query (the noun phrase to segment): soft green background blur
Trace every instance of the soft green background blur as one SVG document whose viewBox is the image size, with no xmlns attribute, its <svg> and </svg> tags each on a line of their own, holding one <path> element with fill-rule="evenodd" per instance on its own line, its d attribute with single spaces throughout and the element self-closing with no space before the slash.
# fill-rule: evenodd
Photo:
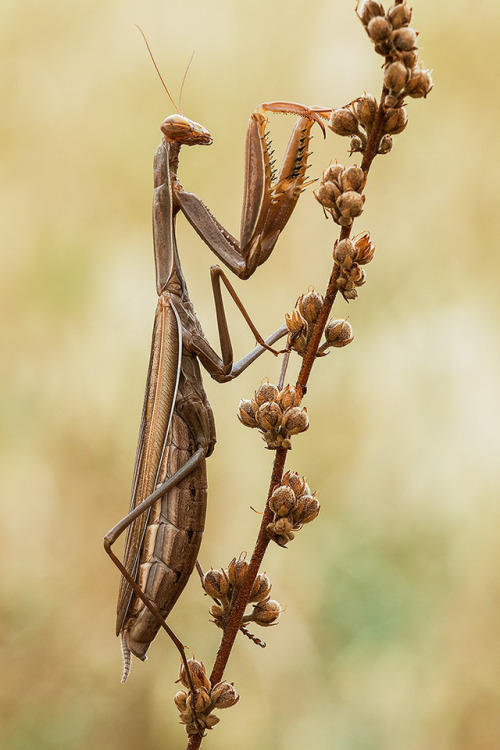
<svg viewBox="0 0 500 750">
<path fill-rule="evenodd" d="M 155 302 L 150 216 L 153 156 L 161 121 L 171 110 L 134 23 L 142 25 L 175 98 L 192 49 L 197 51 L 184 89 L 184 112 L 212 131 L 213 147 L 182 150 L 180 177 L 186 188 L 197 193 L 231 231 L 238 232 L 242 191 L 244 135 L 248 116 L 257 103 L 280 98 L 339 107 L 367 90 L 379 95 L 380 63 L 354 13 L 354 1 L 276 2 L 72 0 L 3 0 L 1 11 L 1 344 L 2 348 L 1 525 L 2 613 L 0 746 L 9 750 L 180 749 L 186 745 L 172 701 L 178 658 L 165 637 L 158 637 L 145 664 L 135 663 L 127 685 L 120 685 L 121 657 L 113 626 L 119 575 L 103 552 L 101 537 L 127 510 Z M 390 155 L 376 160 L 368 185 L 366 209 L 355 230 L 370 229 L 378 250 L 357 303 L 336 305 L 338 316 L 350 315 L 356 342 L 317 364 L 306 399 L 312 428 L 296 440 L 287 466 L 307 476 L 323 502 L 320 517 L 285 550 L 272 546 L 265 562 L 276 598 L 288 606 L 278 627 L 259 632 L 269 643 L 265 652 L 240 637 L 227 672 L 242 698 L 205 742 L 207 748 L 334 748 L 338 750 L 489 750 L 500 747 L 499 451 L 498 254 L 497 245 L 498 163 L 493 158 L 499 117 L 497 49 L 500 6 L 495 2 L 414 0 L 414 26 L 421 31 L 422 59 L 434 72 L 436 87 L 427 101 L 409 101 L 410 124 Z M 200 562 L 218 568 L 253 543 L 266 490 L 272 456 L 264 451 L 257 433 L 241 428 L 235 416 L 238 399 L 250 396 L 265 375 L 277 380 L 278 364 L 268 355 L 232 385 L 205 384 L 217 418 L 219 444 L 209 463 L 209 513 Z M 236 285 L 262 332 L 273 330 L 309 285 L 325 289 L 336 226 L 326 221 L 309 188 L 269 262 L 250 281 Z M 201 660 L 211 667 L 220 634 L 208 621 L 208 602 L 193 579 L 170 623 Z M 178 239 L 188 284 L 208 337 L 216 337 L 208 271 L 214 257 L 181 218 Z M 325 143 L 316 132 L 311 174 L 316 177 L 334 156 L 346 162 L 346 140 L 329 135 Z M 270 126 L 281 150 L 294 119 L 274 116 Z M 240 356 L 253 345 L 236 313 L 231 323 Z"/>
</svg>

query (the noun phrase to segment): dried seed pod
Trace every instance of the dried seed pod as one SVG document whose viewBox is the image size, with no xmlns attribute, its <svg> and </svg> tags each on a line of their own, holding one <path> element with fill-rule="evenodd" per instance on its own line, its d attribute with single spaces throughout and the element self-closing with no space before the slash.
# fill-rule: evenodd
<svg viewBox="0 0 500 750">
<path fill-rule="evenodd" d="M 246 400 L 242 399 L 239 404 L 238 411 L 238 418 L 241 423 L 245 426 L 252 428 L 257 427 L 257 422 L 255 416 L 253 404 L 254 402 L 250 400 Z"/>
<path fill-rule="evenodd" d="M 279 393 L 279 389 L 274 385 L 268 382 L 263 382 L 255 394 L 255 400 L 259 406 L 267 402 L 275 401 Z"/>
<path fill-rule="evenodd" d="M 306 478 L 301 477 L 295 472 L 287 471 L 284 475 L 281 482 L 282 486 L 289 486 L 294 492 L 296 497 L 299 498 L 303 494 L 309 494 L 309 488 L 305 479 Z"/>
<path fill-rule="evenodd" d="M 264 431 L 268 431 L 276 429 L 281 425 L 283 414 L 282 410 L 278 403 L 274 401 L 263 403 L 259 409 L 256 416 L 257 423 L 260 429 Z"/>
<path fill-rule="evenodd" d="M 217 604 L 215 604 L 211 606 L 210 611 L 211 615 L 213 616 L 216 621 L 224 621 L 225 611 L 223 607 Z"/>
<path fill-rule="evenodd" d="M 394 29 L 398 29 L 409 24 L 412 17 L 412 9 L 407 6 L 406 2 L 401 2 L 390 7 L 387 12 L 387 17 Z"/>
<path fill-rule="evenodd" d="M 294 406 L 299 406 L 301 399 L 300 390 L 292 386 L 288 385 L 279 393 L 278 402 L 283 410 L 285 410 Z"/>
<path fill-rule="evenodd" d="M 211 714 L 206 717 L 203 717 L 203 723 L 206 729 L 211 730 L 215 725 L 219 723 L 220 719 L 221 718 L 217 717 L 215 714 Z M 197 734 L 197 730 L 195 733 Z"/>
<path fill-rule="evenodd" d="M 248 568 L 249 563 L 243 558 L 241 557 L 237 559 L 235 557 L 229 564 L 227 572 L 230 583 L 236 588 L 240 588 L 244 581 Z"/>
<path fill-rule="evenodd" d="M 210 688 L 206 689 L 200 688 L 195 691 L 194 694 L 190 692 L 187 697 L 187 709 L 198 715 L 203 713 L 210 709 L 211 705 L 211 701 L 209 693 Z"/>
<path fill-rule="evenodd" d="M 266 574 L 258 574 L 254 582 L 250 595 L 249 602 L 258 602 L 262 601 L 268 597 L 272 586 L 268 577 Z"/>
<path fill-rule="evenodd" d="M 392 92 L 397 93 L 402 91 L 408 79 L 408 71 L 405 65 L 398 61 L 396 61 L 389 64 L 385 70 L 384 79 L 384 86 Z"/>
<path fill-rule="evenodd" d="M 351 261 L 355 258 L 356 254 L 356 249 L 354 243 L 351 239 L 346 239 L 335 242 L 333 255 L 334 259 L 338 262 L 341 267 L 345 265 L 347 261 Z"/>
<path fill-rule="evenodd" d="M 343 166 L 337 163 L 333 164 L 330 164 L 328 168 L 322 172 L 322 179 L 324 183 L 331 182 L 337 182 L 341 177 L 343 170 Z"/>
<path fill-rule="evenodd" d="M 407 125 L 408 119 L 407 113 L 403 106 L 396 108 L 387 108 L 385 114 L 383 132 L 387 134 L 395 135 L 403 131 Z"/>
<path fill-rule="evenodd" d="M 309 426 L 309 422 L 306 407 L 293 407 L 288 409 L 287 409 L 283 416 L 282 425 L 282 429 L 290 435 L 294 435 L 307 430 Z"/>
<path fill-rule="evenodd" d="M 349 270 L 348 278 L 357 286 L 360 286 L 364 284 L 366 280 L 366 273 L 364 269 L 357 263 L 353 263 L 353 264 Z"/>
<path fill-rule="evenodd" d="M 178 691 L 174 697 L 174 702 L 177 708 L 181 713 L 186 711 L 187 692 L 183 691 Z"/>
<path fill-rule="evenodd" d="M 400 59 L 406 67 L 410 71 L 417 66 L 418 60 L 418 53 L 415 49 L 410 51 L 400 53 Z"/>
<path fill-rule="evenodd" d="M 397 50 L 404 52 L 411 51 L 417 49 L 417 32 L 413 29 L 409 27 L 404 27 L 394 31 L 392 38 L 393 43 Z"/>
<path fill-rule="evenodd" d="M 364 232 L 353 238 L 353 240 L 355 247 L 355 255 L 354 257 L 357 263 L 361 265 L 365 265 L 373 259 L 375 252 L 375 246 L 371 240 L 368 232 Z"/>
<path fill-rule="evenodd" d="M 365 173 L 361 168 L 355 165 L 344 170 L 341 180 L 342 188 L 344 191 L 353 190 L 357 192 L 361 192 L 364 186 L 365 180 Z"/>
<path fill-rule="evenodd" d="M 305 295 L 301 296 L 298 301 L 298 308 L 303 318 L 310 323 L 315 323 L 319 315 L 323 302 L 323 296 L 314 291 L 310 291 Z"/>
<path fill-rule="evenodd" d="M 226 598 L 229 591 L 230 584 L 226 573 L 223 569 L 222 571 L 211 569 L 205 573 L 202 584 L 204 589 L 209 596 L 214 599 L 222 599 Z"/>
<path fill-rule="evenodd" d="M 391 135 L 385 134 L 380 141 L 377 153 L 381 155 L 387 154 L 391 151 L 393 143 Z"/>
<path fill-rule="evenodd" d="M 358 132 L 358 121 L 356 115 L 348 108 L 342 108 L 333 110 L 329 123 L 329 128 L 335 133 L 341 136 L 347 136 L 355 134 Z"/>
<path fill-rule="evenodd" d="M 375 118 L 378 107 L 376 98 L 369 94 L 365 94 L 356 101 L 355 106 L 357 116 L 359 120 L 365 127 L 370 128 Z"/>
<path fill-rule="evenodd" d="M 293 523 L 290 517 L 282 517 L 277 519 L 274 523 L 275 532 L 281 536 L 285 536 L 289 535 L 292 531 L 293 527 Z"/>
<path fill-rule="evenodd" d="M 239 700 L 239 696 L 235 689 L 233 684 L 225 681 L 221 681 L 214 686 L 211 691 L 211 697 L 213 708 L 222 709 L 230 707 L 236 704 Z"/>
<path fill-rule="evenodd" d="M 384 9 L 381 3 L 376 0 L 365 0 L 359 9 L 358 14 L 364 25 L 367 26 L 372 19 L 377 16 L 384 16 Z"/>
<path fill-rule="evenodd" d="M 360 153 L 364 152 L 365 147 L 367 142 L 365 137 L 357 136 L 351 136 L 349 149 L 351 154 L 359 152 Z"/>
<path fill-rule="evenodd" d="M 286 486 L 280 485 L 273 492 L 269 500 L 269 506 L 274 513 L 279 516 L 286 516 L 289 514 L 296 504 L 296 496 L 292 488 Z"/>
<path fill-rule="evenodd" d="M 405 87 L 405 91 L 404 93 L 413 98 L 425 98 L 430 92 L 434 86 L 430 71 L 420 68 L 416 68 L 411 72 L 411 77 Z"/>
<path fill-rule="evenodd" d="M 294 524 L 303 525 L 311 522 L 318 516 L 320 508 L 320 504 L 315 496 L 304 496 L 301 500 L 300 508 L 297 508 L 292 515 Z"/>
<path fill-rule="evenodd" d="M 339 190 L 336 191 L 332 182 L 325 182 L 321 183 L 317 189 L 313 191 L 315 197 L 318 202 L 322 204 L 325 208 L 330 209 L 335 207 L 336 193 Z"/>
<path fill-rule="evenodd" d="M 291 314 L 285 314 L 285 323 L 288 329 L 291 334 L 300 334 L 303 330 L 307 331 L 307 323 L 302 317 L 297 309 L 294 309 Z"/>
<path fill-rule="evenodd" d="M 391 24 L 384 16 L 378 15 L 371 19 L 367 26 L 367 32 L 371 39 L 376 43 L 384 42 L 390 39 L 393 31 L 393 28 Z"/>
<path fill-rule="evenodd" d="M 211 685 L 207 675 L 205 667 L 203 663 L 191 658 L 187 662 L 191 679 L 195 689 L 204 688 L 210 690 Z M 179 676 L 179 680 L 185 687 L 190 688 L 190 685 L 187 676 L 184 664 L 182 663 L 180 667 Z"/>
<path fill-rule="evenodd" d="M 327 345 L 339 348 L 343 347 L 350 343 L 353 339 L 353 333 L 351 325 L 347 320 L 336 319 L 329 320 L 325 329 L 325 337 Z"/>
<path fill-rule="evenodd" d="M 341 213 L 343 218 L 352 219 L 362 214 L 365 197 L 353 190 L 347 190 L 346 192 L 342 193 L 337 202 L 338 207 Z"/>
<path fill-rule="evenodd" d="M 258 624 L 265 627 L 273 624 L 277 621 L 282 610 L 282 606 L 275 600 L 268 599 L 267 601 L 261 602 L 255 605 L 253 610 L 252 619 Z"/>
</svg>

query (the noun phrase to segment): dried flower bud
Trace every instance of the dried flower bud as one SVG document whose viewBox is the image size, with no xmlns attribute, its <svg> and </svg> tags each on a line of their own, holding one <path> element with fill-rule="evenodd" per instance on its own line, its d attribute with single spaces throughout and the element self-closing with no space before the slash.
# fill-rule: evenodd
<svg viewBox="0 0 500 750">
<path fill-rule="evenodd" d="M 376 0 L 365 0 L 362 5 L 358 13 L 359 16 L 365 26 L 367 26 L 373 17 L 377 16 L 384 16 L 384 9 L 381 3 Z"/>
<path fill-rule="evenodd" d="M 400 59 L 406 67 L 407 69 L 412 70 L 415 68 L 418 62 L 418 53 L 415 49 L 410 51 L 400 53 Z"/>
<path fill-rule="evenodd" d="M 377 152 L 378 154 L 383 155 L 388 153 L 391 151 L 393 143 L 390 135 L 387 134 L 382 137 Z"/>
<path fill-rule="evenodd" d="M 344 218 L 352 219 L 362 214 L 365 197 L 361 195 L 353 190 L 348 190 L 342 194 L 337 203 L 339 210 Z"/>
<path fill-rule="evenodd" d="M 187 661 L 191 679 L 195 689 L 203 688 L 209 691 L 211 686 L 206 671 L 204 664 L 192 658 Z M 185 687 L 190 688 L 184 664 L 182 663 L 180 667 L 179 676 L 179 680 Z"/>
<path fill-rule="evenodd" d="M 309 494 L 309 488 L 305 479 L 301 477 L 295 472 L 287 471 L 284 475 L 281 482 L 282 486 L 287 486 L 291 488 L 294 492 L 296 497 L 299 498 L 303 494 Z"/>
<path fill-rule="evenodd" d="M 391 24 L 384 16 L 378 15 L 371 19 L 367 26 L 367 32 L 371 39 L 376 43 L 387 41 L 391 36 L 393 29 Z"/>
<path fill-rule="evenodd" d="M 198 715 L 210 709 L 211 705 L 211 701 L 208 690 L 201 688 L 196 690 L 194 694 L 190 692 L 187 697 L 187 709 Z"/>
<path fill-rule="evenodd" d="M 217 709 L 222 709 L 230 707 L 236 704 L 239 699 L 239 696 L 235 690 L 234 685 L 225 681 L 221 681 L 214 686 L 211 691 L 211 698 L 213 707 Z"/>
<path fill-rule="evenodd" d="M 277 601 L 269 599 L 269 600 L 255 604 L 252 615 L 252 619 L 261 626 L 268 626 L 274 624 L 277 620 L 282 610 L 282 606 Z"/>
<path fill-rule="evenodd" d="M 359 166 L 353 166 L 344 170 L 341 180 L 342 188 L 344 191 L 353 190 L 360 193 L 365 183 L 365 173 Z"/>
<path fill-rule="evenodd" d="M 177 708 L 181 713 L 186 711 L 187 692 L 183 691 L 178 691 L 174 697 L 174 702 Z"/>
<path fill-rule="evenodd" d="M 330 129 L 335 133 L 341 136 L 346 136 L 358 133 L 358 120 L 354 113 L 349 108 L 341 108 L 333 111 L 329 123 Z"/>
<path fill-rule="evenodd" d="M 408 119 L 407 113 L 403 106 L 396 108 L 388 108 L 386 111 L 384 121 L 384 133 L 395 135 L 403 131 L 407 125 Z"/>
<path fill-rule="evenodd" d="M 305 321 L 302 317 L 297 309 L 294 309 L 291 314 L 285 314 L 285 323 L 288 329 L 291 334 L 297 334 L 301 333 L 304 328 L 307 329 L 307 325 Z"/>
<path fill-rule="evenodd" d="M 350 145 L 349 149 L 351 154 L 356 152 L 362 153 L 366 146 L 366 138 L 363 138 L 357 135 L 351 137 L 350 141 Z"/>
<path fill-rule="evenodd" d="M 288 536 L 291 532 L 293 527 L 293 523 L 290 517 L 280 517 L 275 521 L 274 526 L 275 531 L 278 535 L 283 536 Z"/>
<path fill-rule="evenodd" d="M 356 249 L 353 241 L 349 239 L 345 239 L 343 240 L 335 242 L 333 255 L 335 260 L 339 263 L 340 267 L 344 265 L 347 259 L 352 260 L 356 257 Z"/>
<path fill-rule="evenodd" d="M 301 500 L 300 506 L 292 515 L 294 523 L 298 525 L 303 525 L 311 522 L 318 516 L 320 508 L 320 504 L 315 496 L 304 496 Z"/>
<path fill-rule="evenodd" d="M 264 431 L 268 431 L 276 429 L 281 425 L 283 413 L 281 408 L 277 402 L 271 401 L 263 404 L 259 409 L 256 416 L 257 423 L 260 429 Z"/>
<path fill-rule="evenodd" d="M 243 425 L 248 427 L 253 428 L 257 427 L 257 423 L 254 412 L 253 401 L 241 399 L 239 404 L 238 411 L 238 418 Z"/>
<path fill-rule="evenodd" d="M 244 581 L 248 568 L 249 563 L 241 557 L 237 559 L 235 557 L 229 564 L 227 572 L 230 583 L 236 588 L 240 588 Z"/>
<path fill-rule="evenodd" d="M 211 615 L 213 616 L 215 620 L 220 621 L 224 621 L 225 611 L 223 607 L 217 604 L 215 604 L 211 606 L 210 611 Z"/>
<path fill-rule="evenodd" d="M 249 601 L 252 602 L 258 602 L 262 601 L 268 597 L 272 586 L 269 579 L 267 575 L 263 574 L 259 574 L 256 578 L 253 585 L 250 596 Z"/>
<path fill-rule="evenodd" d="M 269 505 L 272 511 L 279 516 L 287 516 L 295 506 L 296 502 L 296 497 L 294 491 L 289 487 L 281 485 L 275 489 L 272 494 L 269 501 Z"/>
<path fill-rule="evenodd" d="M 279 393 L 279 389 L 274 385 L 268 382 L 264 382 L 257 391 L 255 395 L 255 400 L 260 407 L 263 403 L 275 401 Z"/>
<path fill-rule="evenodd" d="M 412 9 L 407 6 L 405 1 L 401 3 L 398 3 L 390 7 L 387 12 L 387 17 L 394 29 L 398 29 L 409 24 L 412 16 Z"/>
<path fill-rule="evenodd" d="M 421 68 L 417 68 L 412 71 L 410 80 L 408 82 L 405 87 L 405 94 L 406 94 L 413 98 L 425 98 L 430 92 L 434 86 L 430 72 L 430 71 Z"/>
<path fill-rule="evenodd" d="M 366 280 L 366 273 L 364 269 L 357 263 L 353 263 L 353 264 L 349 270 L 348 278 L 357 286 L 360 286 L 364 284 Z"/>
<path fill-rule="evenodd" d="M 404 27 L 394 31 L 392 39 L 396 49 L 403 52 L 415 50 L 417 47 L 417 32 L 413 29 L 409 27 Z"/>
<path fill-rule="evenodd" d="M 211 730 L 215 725 L 219 723 L 220 719 L 219 717 L 218 717 L 214 714 L 210 714 L 210 715 L 206 717 L 202 717 L 203 721 L 202 722 L 204 725 L 206 729 Z M 197 734 L 199 732 L 197 731 L 193 733 Z"/>
<path fill-rule="evenodd" d="M 312 323 L 316 322 L 323 304 L 323 296 L 314 291 L 311 291 L 299 298 L 298 305 L 299 310 L 303 318 L 308 322 Z"/>
<path fill-rule="evenodd" d="M 372 95 L 366 94 L 356 101 L 355 105 L 356 113 L 360 122 L 365 126 L 369 128 L 372 124 L 376 115 L 378 107 L 376 99 Z"/>
<path fill-rule="evenodd" d="M 408 78 L 408 71 L 404 64 L 398 61 L 396 61 L 389 64 L 385 71 L 384 80 L 384 84 L 391 92 L 402 92 Z"/>
<path fill-rule="evenodd" d="M 344 169 L 341 164 L 336 163 L 334 164 L 330 164 L 328 168 L 322 172 L 322 179 L 324 183 L 331 182 L 336 182 L 340 179 Z"/>
<path fill-rule="evenodd" d="M 223 569 L 222 571 L 211 569 L 205 573 L 203 580 L 203 588 L 210 597 L 214 599 L 223 599 L 227 596 L 229 589 L 229 581 L 226 573 Z"/>
<path fill-rule="evenodd" d="M 353 333 L 351 325 L 347 320 L 335 319 L 329 320 L 325 329 L 325 337 L 327 345 L 339 348 L 343 347 L 350 343 L 353 339 Z"/>
<path fill-rule="evenodd" d="M 285 410 L 294 406 L 299 406 L 301 398 L 300 390 L 292 386 L 288 385 L 279 393 L 278 402 L 283 410 Z"/>
<path fill-rule="evenodd" d="M 336 193 L 337 192 L 334 187 L 332 182 L 328 182 L 324 183 L 321 183 L 316 190 L 313 191 L 316 200 L 326 208 L 331 209 L 335 207 Z"/>
<path fill-rule="evenodd" d="M 307 430 L 309 426 L 309 422 L 306 407 L 293 407 L 288 409 L 287 409 L 283 416 L 282 425 L 283 430 L 290 435 L 294 435 Z"/>
<path fill-rule="evenodd" d="M 353 240 L 355 247 L 355 261 L 361 265 L 365 265 L 373 259 L 375 252 L 375 246 L 370 239 L 370 235 L 367 231 L 356 236 Z"/>
</svg>

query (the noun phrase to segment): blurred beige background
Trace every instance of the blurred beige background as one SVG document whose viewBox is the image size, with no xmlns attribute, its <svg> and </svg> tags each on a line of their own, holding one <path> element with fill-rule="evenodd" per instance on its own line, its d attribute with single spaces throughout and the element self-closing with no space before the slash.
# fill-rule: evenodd
<svg viewBox="0 0 500 750">
<path fill-rule="evenodd" d="M 157 638 L 146 664 L 135 663 L 127 685 L 120 685 L 121 657 L 113 626 L 118 575 L 102 550 L 101 537 L 127 510 L 155 301 L 150 215 L 153 155 L 162 119 L 172 111 L 134 24 L 142 25 L 175 98 L 192 49 L 197 52 L 184 89 L 184 113 L 208 127 L 215 139 L 211 149 L 183 149 L 179 175 L 186 188 L 197 193 L 231 231 L 238 232 L 242 191 L 244 135 L 248 116 L 257 103 L 280 98 L 339 107 L 365 91 L 380 93 L 380 63 L 353 12 L 355 2 L 226 2 L 214 0 L 120 2 L 4 0 L 1 11 L 1 288 L 2 402 L 0 543 L 2 591 L 0 747 L 11 750 L 176 749 L 186 746 L 172 701 L 178 657 L 165 638 Z M 271 548 L 265 562 L 276 598 L 288 606 L 278 627 L 259 632 L 269 643 L 263 652 L 241 637 L 227 672 L 242 697 L 204 744 L 207 748 L 334 748 L 338 750 L 489 750 L 500 747 L 498 479 L 499 405 L 497 201 L 498 68 L 495 64 L 500 8 L 493 0 L 438 3 L 414 0 L 414 26 L 421 31 L 422 59 L 434 72 L 436 87 L 428 101 L 409 101 L 409 128 L 396 138 L 393 153 L 376 161 L 368 184 L 366 209 L 355 229 L 369 229 L 378 249 L 357 303 L 336 305 L 336 315 L 350 315 L 356 342 L 317 363 L 307 398 L 311 430 L 297 439 L 287 466 L 307 476 L 323 502 L 320 517 L 285 550 Z M 200 563 L 219 567 L 253 544 L 265 495 L 271 462 L 256 433 L 242 428 L 234 417 L 239 397 L 249 397 L 265 375 L 277 380 L 278 364 L 268 355 L 230 386 L 205 382 L 217 419 L 219 444 L 209 463 L 210 505 Z M 262 332 L 273 330 L 308 286 L 325 289 L 336 226 L 325 220 L 309 188 L 270 260 L 249 282 L 236 284 Z M 207 666 L 213 663 L 219 633 L 208 621 L 208 602 L 193 579 L 170 623 Z M 215 258 L 181 219 L 178 238 L 187 281 L 207 334 L 214 340 L 215 329 L 208 270 Z M 317 177 L 333 157 L 346 162 L 346 140 L 329 135 L 325 143 L 315 135 L 311 173 Z M 254 343 L 235 313 L 231 322 L 240 356 Z M 274 117 L 270 125 L 280 151 L 294 119 Z"/>
</svg>

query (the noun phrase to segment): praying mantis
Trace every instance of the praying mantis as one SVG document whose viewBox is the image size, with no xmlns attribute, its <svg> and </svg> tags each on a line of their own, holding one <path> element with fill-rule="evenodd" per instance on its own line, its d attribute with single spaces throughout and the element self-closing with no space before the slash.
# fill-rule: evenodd
<svg viewBox="0 0 500 750">
<path fill-rule="evenodd" d="M 222 269 L 215 265 L 210 268 L 221 352 L 220 358 L 206 339 L 191 302 L 181 268 L 175 233 L 177 215 L 181 212 L 208 247 L 240 279 L 248 279 L 269 256 L 294 209 L 305 185 L 310 131 L 316 121 L 325 133 L 322 118 L 328 117 L 332 110 L 281 101 L 260 104 L 250 117 L 246 135 L 244 193 L 239 242 L 215 218 L 199 198 L 183 188 L 177 175 L 181 146 L 210 145 L 213 140 L 207 129 L 178 112 L 166 118 L 161 125 L 162 138 L 154 159 L 153 231 L 158 301 L 155 317 L 150 358 L 136 457 L 129 513 L 104 536 L 104 548 L 122 574 L 117 609 L 117 633 L 120 637 L 124 662 L 123 683 L 128 676 L 132 654 L 144 661 L 150 644 L 162 627 L 176 645 L 185 663 L 184 646 L 165 621 L 181 594 L 195 566 L 204 528 L 207 492 L 205 459 L 212 453 L 216 441 L 214 417 L 203 388 L 200 363 L 218 383 L 232 380 L 286 333 L 284 325 L 263 341 Z M 250 354 L 233 364 L 232 346 L 223 304 L 221 280 L 230 293 L 259 344 Z M 298 117 L 287 146 L 279 172 L 274 179 L 266 130 L 269 112 L 290 113 Z M 111 547 L 123 532 L 127 531 L 123 563 L 115 554 Z"/>
</svg>

